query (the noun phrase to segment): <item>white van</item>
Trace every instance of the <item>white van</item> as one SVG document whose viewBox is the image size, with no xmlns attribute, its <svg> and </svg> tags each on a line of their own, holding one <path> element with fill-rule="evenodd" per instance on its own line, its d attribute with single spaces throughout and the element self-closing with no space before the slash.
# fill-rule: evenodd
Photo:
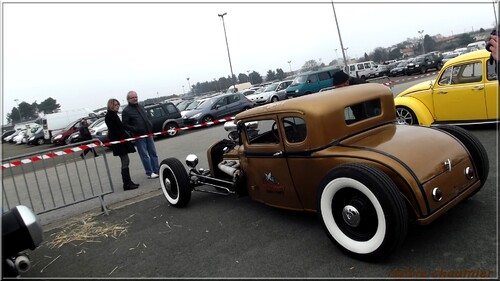
<svg viewBox="0 0 500 281">
<path fill-rule="evenodd" d="M 360 62 L 353 64 L 349 64 L 346 69 L 345 67 L 343 71 L 349 74 L 349 76 L 356 77 L 363 79 L 366 79 L 371 77 L 375 77 L 375 75 L 377 64 L 376 64 L 372 61 L 363 61 L 365 62 Z"/>
<path fill-rule="evenodd" d="M 470 51 L 474 51 L 478 50 L 485 49 L 486 45 L 486 42 L 484 41 L 478 41 L 476 42 L 470 43 L 466 46 L 470 53 Z"/>
</svg>

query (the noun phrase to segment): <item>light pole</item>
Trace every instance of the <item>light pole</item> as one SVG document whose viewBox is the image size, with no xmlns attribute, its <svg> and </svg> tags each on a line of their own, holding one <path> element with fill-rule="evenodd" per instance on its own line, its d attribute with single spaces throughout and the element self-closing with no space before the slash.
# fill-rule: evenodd
<svg viewBox="0 0 500 281">
<path fill-rule="evenodd" d="M 336 12 L 334 6 L 333 0 L 330 2 L 332 3 L 332 7 L 336 24 L 338 32 L 340 44 L 341 46 L 343 56 L 345 68 L 347 69 L 347 63 L 346 54 L 344 52 L 349 48 L 344 48 L 343 45 L 342 40 L 338 23 L 336 15 Z"/>
<path fill-rule="evenodd" d="M 18 99 L 14 99 L 14 100 L 16 103 L 17 107 L 20 120 L 20 123 L 22 121 L 22 117 L 20 111 L 18 102 L 19 100 Z"/>
<path fill-rule="evenodd" d="M 421 30 L 417 32 L 421 35 L 420 36 L 422 41 L 422 53 L 425 54 L 424 42 L 423 38 L 423 34 L 424 30 Z"/>
<path fill-rule="evenodd" d="M 232 84 L 235 89 L 234 90 L 236 91 L 235 83 L 233 78 L 234 76 L 231 61 L 229 49 L 227 37 L 225 26 L 224 17 L 228 13 L 226 12 L 222 14 L 218 14 L 218 16 L 222 18 L 223 25 L 225 37 L 227 49 L 229 61 L 231 73 L 231 78 Z"/>
<path fill-rule="evenodd" d="M 191 90 L 191 88 L 189 80 L 191 78 L 187 78 L 188 86 L 188 92 L 192 91 Z"/>
<path fill-rule="evenodd" d="M 185 94 L 184 88 L 184 84 L 183 86 L 182 84 L 183 94 Z"/>
<path fill-rule="evenodd" d="M 293 61 L 290 60 L 288 61 L 287 61 L 289 65 L 290 71 L 291 75 L 292 73 L 291 62 Z"/>
<path fill-rule="evenodd" d="M 348 47 L 344 48 L 343 49 L 343 54 L 345 51 L 344 58 L 344 59 L 346 67 L 347 67 L 347 60 L 348 56 L 347 53 Z"/>
</svg>

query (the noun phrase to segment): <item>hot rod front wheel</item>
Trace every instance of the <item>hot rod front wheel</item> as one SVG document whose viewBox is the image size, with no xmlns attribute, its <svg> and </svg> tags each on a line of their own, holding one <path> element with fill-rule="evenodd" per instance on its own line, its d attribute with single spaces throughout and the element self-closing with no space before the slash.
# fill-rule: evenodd
<svg viewBox="0 0 500 281">
<path fill-rule="evenodd" d="M 388 176 L 378 169 L 366 164 L 353 163 L 343 165 L 330 171 L 320 184 L 318 200 L 318 213 L 323 223 L 323 228 L 329 237 L 343 252 L 355 258 L 373 262 L 379 261 L 390 255 L 403 242 L 407 232 L 409 219 L 405 203 L 395 184 Z"/>
<path fill-rule="evenodd" d="M 177 207 L 182 207 L 186 206 L 189 202 L 191 198 L 191 190 L 189 182 L 189 178 L 187 173 L 183 165 L 178 159 L 174 158 L 167 158 L 162 161 L 159 168 L 159 177 L 161 185 L 162 190 L 167 200 L 172 206 Z"/>
</svg>

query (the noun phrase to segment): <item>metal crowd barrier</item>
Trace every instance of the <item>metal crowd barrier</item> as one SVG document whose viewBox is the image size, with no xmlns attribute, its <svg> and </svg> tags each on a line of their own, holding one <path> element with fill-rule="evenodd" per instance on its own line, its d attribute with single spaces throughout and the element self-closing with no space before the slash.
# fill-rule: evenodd
<svg viewBox="0 0 500 281">
<path fill-rule="evenodd" d="M 10 209 L 17 205 L 24 205 L 29 207 L 37 214 L 41 214 L 92 199 L 99 198 L 102 209 L 108 216 L 108 211 L 103 197 L 114 192 L 114 187 L 112 181 L 107 157 L 101 142 L 97 139 L 86 141 L 64 146 L 9 158 L 2 160 L 2 166 L 7 168 L 2 168 L 2 209 Z M 82 161 L 80 154 L 83 152 L 82 145 L 91 145 L 97 142 L 101 143 L 95 149 L 99 157 L 95 157 L 90 150 Z M 33 161 L 18 162 L 24 159 L 35 159 Z M 14 166 L 10 163 L 20 163 Z"/>
</svg>

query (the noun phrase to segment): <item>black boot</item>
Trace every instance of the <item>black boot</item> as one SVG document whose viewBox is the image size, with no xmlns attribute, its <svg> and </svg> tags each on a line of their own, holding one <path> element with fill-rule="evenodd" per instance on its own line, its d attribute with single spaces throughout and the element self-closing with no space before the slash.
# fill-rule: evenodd
<svg viewBox="0 0 500 281">
<path fill-rule="evenodd" d="M 123 187 L 124 190 L 129 190 L 138 188 L 139 185 L 132 182 L 130 175 L 129 169 L 127 168 L 121 170 L 122 180 L 124 184 Z"/>
</svg>

